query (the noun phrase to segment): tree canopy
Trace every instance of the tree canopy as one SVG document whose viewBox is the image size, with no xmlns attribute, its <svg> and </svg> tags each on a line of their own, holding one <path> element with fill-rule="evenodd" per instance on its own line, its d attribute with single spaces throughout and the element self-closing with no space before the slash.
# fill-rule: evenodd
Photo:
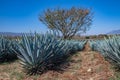
<svg viewBox="0 0 120 80">
<path fill-rule="evenodd" d="M 83 33 L 87 31 L 88 29 L 89 31 L 90 26 L 92 23 L 92 17 L 90 9 L 80 8 L 73 7 L 69 9 L 55 8 L 57 9 L 48 9 L 44 11 L 44 13 L 39 16 L 39 20 L 43 23 L 50 29 L 54 31 L 60 32 L 65 40 L 67 38 L 72 38 L 75 34 L 79 33 Z"/>
</svg>

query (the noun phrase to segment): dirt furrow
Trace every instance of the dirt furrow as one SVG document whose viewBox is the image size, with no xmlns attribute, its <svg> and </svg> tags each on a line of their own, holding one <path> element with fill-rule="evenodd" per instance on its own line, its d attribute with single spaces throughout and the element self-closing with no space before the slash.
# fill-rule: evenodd
<svg viewBox="0 0 120 80">
<path fill-rule="evenodd" d="M 114 72 L 113 71 L 110 67 L 111 66 L 109 62 L 108 62 L 97 52 L 91 51 L 91 50 L 88 43 L 85 45 L 85 49 L 81 52 L 80 52 L 73 56 L 71 60 L 69 69 L 68 69 L 64 72 L 62 74 L 54 72 L 49 72 L 48 71 L 47 76 L 49 76 L 49 79 L 54 80 L 110 80 L 108 79 L 114 76 Z M 41 80 L 47 80 L 47 78 L 45 79 L 44 77 L 47 75 L 45 74 L 41 76 L 40 79 Z"/>
</svg>

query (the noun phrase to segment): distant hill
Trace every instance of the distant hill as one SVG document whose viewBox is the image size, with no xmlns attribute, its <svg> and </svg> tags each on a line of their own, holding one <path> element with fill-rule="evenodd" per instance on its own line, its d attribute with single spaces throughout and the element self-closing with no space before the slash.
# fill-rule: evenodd
<svg viewBox="0 0 120 80">
<path fill-rule="evenodd" d="M 120 30 L 113 30 L 113 31 L 106 33 L 111 35 L 114 34 L 120 34 Z"/>
<path fill-rule="evenodd" d="M 14 37 L 18 36 L 22 36 L 24 33 L 20 33 L 8 32 L 0 32 L 0 35 L 6 36 L 10 36 Z M 25 34 L 29 35 L 31 33 L 25 33 Z"/>
<path fill-rule="evenodd" d="M 15 37 L 18 36 L 22 36 L 23 34 L 30 35 L 35 35 L 32 33 L 20 33 L 8 32 L 0 32 L 0 35 L 7 36 Z"/>
<path fill-rule="evenodd" d="M 0 32 L 0 35 L 9 36 L 14 36 L 12 37 L 17 36 L 21 36 L 22 34 L 23 33 L 19 33 L 7 32 Z"/>
</svg>

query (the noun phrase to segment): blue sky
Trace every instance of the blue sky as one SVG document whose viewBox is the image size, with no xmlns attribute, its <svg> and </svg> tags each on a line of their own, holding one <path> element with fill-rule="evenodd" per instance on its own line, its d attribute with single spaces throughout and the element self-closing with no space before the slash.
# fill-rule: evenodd
<svg viewBox="0 0 120 80">
<path fill-rule="evenodd" d="M 34 31 L 41 32 L 45 32 L 48 30 L 46 26 L 40 22 L 38 18 L 39 18 L 39 14 L 41 14 L 45 9 L 50 8 L 54 8 L 58 7 L 65 8 L 71 8 L 72 6 L 79 7 L 91 8 L 94 14 L 93 17 L 93 23 L 91 26 L 91 28 L 86 34 L 90 35 L 95 34 L 103 34 L 108 32 L 112 30 L 115 30 L 120 29 L 120 0 L 0 0 L 0 32 L 28 32 L 32 31 L 33 33 Z"/>
</svg>

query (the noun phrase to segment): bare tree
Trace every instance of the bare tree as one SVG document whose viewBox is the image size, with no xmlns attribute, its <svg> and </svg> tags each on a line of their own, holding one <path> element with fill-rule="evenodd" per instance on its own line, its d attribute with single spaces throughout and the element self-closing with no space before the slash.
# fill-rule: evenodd
<svg viewBox="0 0 120 80">
<path fill-rule="evenodd" d="M 87 31 L 87 29 L 88 31 L 92 22 L 92 18 L 91 11 L 89 9 L 79 8 L 72 7 L 71 9 L 59 9 L 61 8 L 53 9 L 48 9 L 44 12 L 45 13 L 39 16 L 39 20 L 43 23 L 50 29 L 54 31 L 56 31 L 62 33 L 62 35 L 64 39 L 68 38 L 72 38 L 76 33 L 80 33 L 81 31 L 83 33 Z"/>
</svg>

